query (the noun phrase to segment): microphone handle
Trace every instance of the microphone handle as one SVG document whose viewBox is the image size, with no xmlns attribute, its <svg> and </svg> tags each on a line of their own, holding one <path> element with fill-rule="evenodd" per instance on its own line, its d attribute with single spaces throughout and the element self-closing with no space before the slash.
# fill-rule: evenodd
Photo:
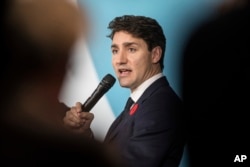
<svg viewBox="0 0 250 167">
<path fill-rule="evenodd" d="M 85 102 L 82 106 L 82 111 L 87 112 L 89 112 L 98 101 L 106 92 L 106 88 L 105 90 L 102 85 L 99 85 L 92 94 Z"/>
</svg>

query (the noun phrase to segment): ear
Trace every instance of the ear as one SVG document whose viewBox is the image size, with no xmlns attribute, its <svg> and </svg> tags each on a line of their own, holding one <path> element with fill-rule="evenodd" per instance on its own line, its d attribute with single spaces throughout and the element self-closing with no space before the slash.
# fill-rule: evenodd
<svg viewBox="0 0 250 167">
<path fill-rule="evenodd" d="M 162 54 L 162 50 L 160 46 L 157 46 L 153 48 L 152 51 L 152 63 L 158 63 L 161 58 Z"/>
</svg>

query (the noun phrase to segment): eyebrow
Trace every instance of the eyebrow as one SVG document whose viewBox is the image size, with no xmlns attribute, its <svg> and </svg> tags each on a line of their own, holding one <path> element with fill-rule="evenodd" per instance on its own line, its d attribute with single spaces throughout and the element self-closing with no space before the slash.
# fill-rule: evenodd
<svg viewBox="0 0 250 167">
<path fill-rule="evenodd" d="M 133 45 L 140 45 L 138 43 L 134 42 L 126 42 L 122 44 L 123 46 L 127 47 Z M 113 44 L 112 43 L 111 48 L 118 47 L 116 44 Z"/>
</svg>

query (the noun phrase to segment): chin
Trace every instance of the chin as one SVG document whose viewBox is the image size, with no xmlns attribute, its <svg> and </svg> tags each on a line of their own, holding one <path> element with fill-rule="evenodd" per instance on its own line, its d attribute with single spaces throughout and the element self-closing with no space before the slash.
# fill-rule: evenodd
<svg viewBox="0 0 250 167">
<path fill-rule="evenodd" d="M 120 82 L 120 86 L 124 88 L 129 88 L 129 85 L 124 83 Z"/>
</svg>

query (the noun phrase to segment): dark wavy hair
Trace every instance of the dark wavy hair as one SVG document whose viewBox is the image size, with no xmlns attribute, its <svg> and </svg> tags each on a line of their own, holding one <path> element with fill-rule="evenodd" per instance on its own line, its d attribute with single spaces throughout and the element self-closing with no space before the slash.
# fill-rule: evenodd
<svg viewBox="0 0 250 167">
<path fill-rule="evenodd" d="M 113 39 L 115 33 L 119 31 L 125 31 L 133 35 L 134 37 L 143 39 L 146 43 L 150 52 L 153 48 L 157 46 L 160 46 L 162 50 L 162 55 L 159 63 L 160 63 L 161 68 L 163 71 L 164 65 L 163 63 L 166 45 L 166 38 L 165 36 L 162 28 L 156 20 L 149 17 L 142 16 L 128 15 L 124 15 L 124 16 L 116 17 L 109 23 L 108 27 L 111 31 L 112 32 L 108 35 L 106 36 L 110 38 L 111 39 Z"/>
</svg>

